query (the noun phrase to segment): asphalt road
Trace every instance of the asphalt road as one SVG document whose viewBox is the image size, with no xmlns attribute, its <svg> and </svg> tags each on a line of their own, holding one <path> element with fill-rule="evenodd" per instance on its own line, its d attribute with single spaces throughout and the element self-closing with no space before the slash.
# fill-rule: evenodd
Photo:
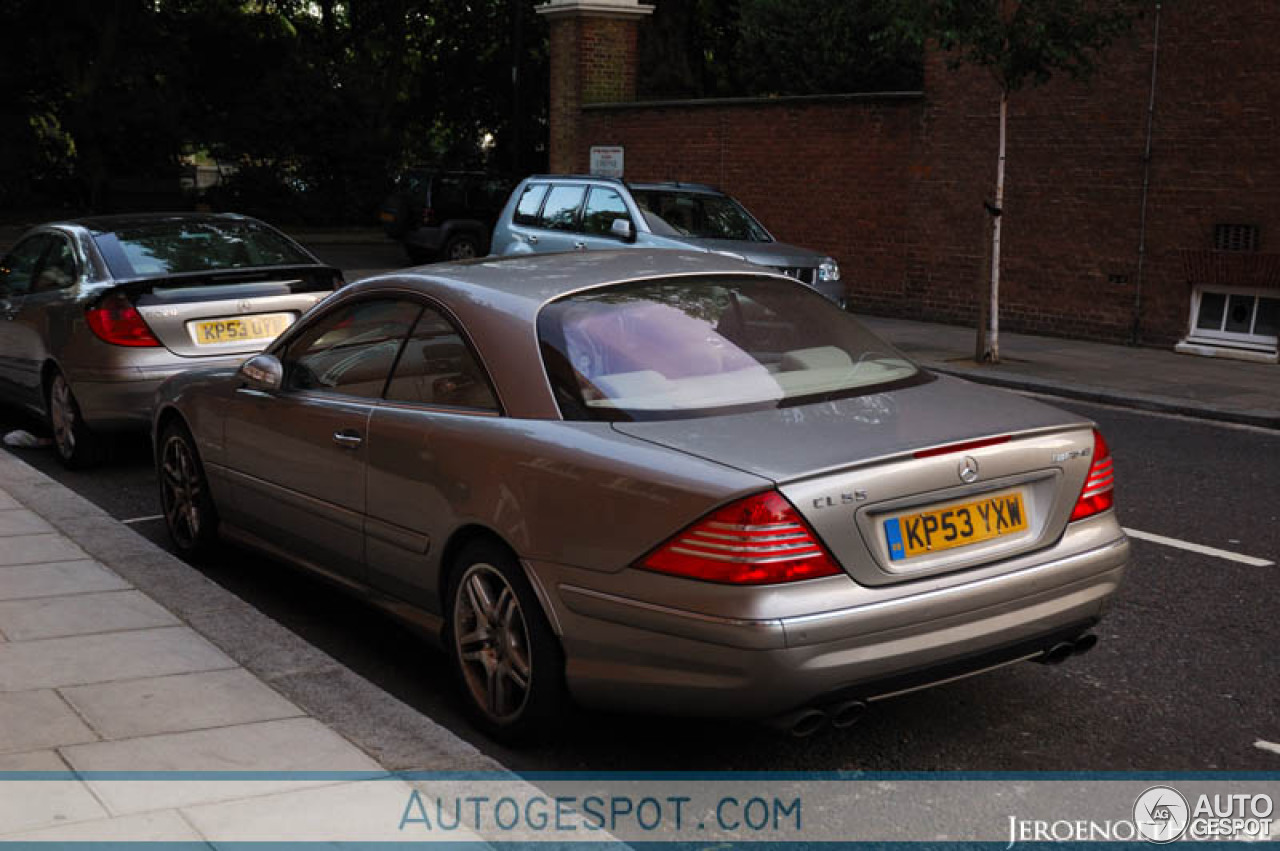
<svg viewBox="0 0 1280 851">
<path fill-rule="evenodd" d="M 516 770 L 1117 770 L 1280 769 L 1280 755 L 1256 747 L 1256 741 L 1280 742 L 1280 627 L 1275 592 L 1280 566 L 1259 567 L 1137 539 L 1126 586 L 1098 631 L 1101 640 L 1094 652 L 1057 667 L 1023 664 L 879 704 L 855 727 L 795 741 L 752 724 L 644 717 L 576 711 L 553 743 L 518 752 L 497 747 L 468 729 L 443 659 L 402 627 L 321 583 L 266 559 L 232 549 L 197 569 L 364 676 Z M 1098 421 L 1116 456 L 1118 512 L 1125 527 L 1237 553 L 1280 561 L 1280 477 L 1275 476 L 1280 433 L 1076 403 L 1059 403 Z M 13 449 L 20 457 L 98 504 L 140 534 L 168 549 L 146 441 L 122 440 L 110 465 L 92 472 L 66 473 L 48 449 Z M 0 432 L 36 426 L 11 409 L 0 407 Z"/>
</svg>

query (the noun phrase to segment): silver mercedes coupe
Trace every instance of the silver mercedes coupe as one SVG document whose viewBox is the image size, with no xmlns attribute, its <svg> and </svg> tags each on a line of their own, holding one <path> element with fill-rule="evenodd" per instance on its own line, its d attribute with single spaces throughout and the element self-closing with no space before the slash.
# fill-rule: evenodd
<svg viewBox="0 0 1280 851">
<path fill-rule="evenodd" d="M 181 214 L 100 216 L 52 223 L 29 230 L 0 262 L 0 398 L 27 409 L 48 421 L 59 457 L 69 467 L 89 466 L 102 458 L 105 433 L 131 429 L 145 431 L 151 420 L 150 406 L 156 389 L 167 377 L 197 365 L 235 365 L 260 350 L 315 302 L 342 284 L 342 275 L 280 232 L 252 218 L 231 214 Z"/>
<path fill-rule="evenodd" d="M 155 405 L 154 436 L 164 510 L 174 542 L 185 553 L 209 547 L 220 535 L 321 574 L 421 628 L 449 652 L 476 722 L 491 735 L 509 739 L 548 728 L 564 700 L 630 710 L 767 719 L 797 734 L 851 723 L 873 701 L 1020 660 L 1059 661 L 1094 645 L 1092 632 L 1124 572 L 1130 549 L 1113 511 L 1112 458 L 1102 437 L 1087 420 L 1025 398 L 925 372 L 809 287 L 756 266 L 709 253 L 631 250 L 477 260 L 426 267 L 368 279 L 335 293 L 239 369 L 197 370 L 166 381 Z"/>
</svg>

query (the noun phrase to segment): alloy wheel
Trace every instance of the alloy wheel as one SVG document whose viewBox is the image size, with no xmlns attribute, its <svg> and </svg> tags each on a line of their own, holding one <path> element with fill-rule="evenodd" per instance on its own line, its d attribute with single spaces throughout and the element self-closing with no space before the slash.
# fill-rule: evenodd
<svg viewBox="0 0 1280 851">
<path fill-rule="evenodd" d="M 54 377 L 50 390 L 50 418 L 56 447 L 60 455 L 66 460 L 75 456 L 76 444 L 76 430 L 77 412 L 74 397 L 64 377 L 59 374 Z"/>
<path fill-rule="evenodd" d="M 506 723 L 518 718 L 528 702 L 533 674 L 528 627 L 517 593 L 498 569 L 486 563 L 478 563 L 469 567 L 457 585 L 454 603 L 454 638 L 457 657 L 464 681 L 476 705 L 494 722 Z"/>
<path fill-rule="evenodd" d="M 161 456 L 160 479 L 163 511 L 171 533 L 180 549 L 192 549 L 198 544 L 204 524 L 201 507 L 204 486 L 197 462 L 187 440 L 182 435 L 174 434 L 169 436 L 164 445 Z"/>
</svg>

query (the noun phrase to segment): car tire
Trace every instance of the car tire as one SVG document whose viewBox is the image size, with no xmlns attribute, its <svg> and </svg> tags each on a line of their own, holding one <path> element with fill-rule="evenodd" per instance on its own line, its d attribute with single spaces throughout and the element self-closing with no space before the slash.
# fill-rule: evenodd
<svg viewBox="0 0 1280 851">
<path fill-rule="evenodd" d="M 157 445 L 157 473 L 162 509 L 170 537 L 179 553 L 184 556 L 198 556 L 208 552 L 217 539 L 218 516 L 210 493 L 207 479 L 193 438 L 188 429 L 180 421 L 174 421 L 164 427 Z"/>
<path fill-rule="evenodd" d="M 104 442 L 102 437 L 90 429 L 83 419 L 79 404 L 69 383 L 61 372 L 55 372 L 48 386 L 46 404 L 55 449 L 61 463 L 68 469 L 83 469 L 102 463 L 104 452 Z"/>
<path fill-rule="evenodd" d="M 494 541 L 478 540 L 466 545 L 454 561 L 447 601 L 447 645 L 469 714 L 477 727 L 495 740 L 513 745 L 545 736 L 565 705 L 564 660 L 562 648 L 517 560 L 506 548 Z"/>
<path fill-rule="evenodd" d="M 445 244 L 441 253 L 444 260 L 450 261 L 472 259 L 481 256 L 482 252 L 479 238 L 475 234 L 463 233 L 451 237 Z"/>
</svg>

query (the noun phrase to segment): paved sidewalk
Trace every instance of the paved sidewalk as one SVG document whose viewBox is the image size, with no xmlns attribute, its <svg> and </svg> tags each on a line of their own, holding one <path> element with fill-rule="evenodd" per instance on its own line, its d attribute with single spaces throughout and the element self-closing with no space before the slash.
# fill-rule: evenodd
<svg viewBox="0 0 1280 851">
<path fill-rule="evenodd" d="M 276 835 L 305 809 L 366 837 L 391 839 L 409 788 L 397 779 L 374 779 L 390 770 L 504 771 L 470 745 L 362 679 L 79 497 L 8 453 L 0 453 L 0 772 L 65 772 L 63 780 L 6 778 L 0 800 L 0 842 L 16 839 L 215 841 Z M 84 779 L 74 772 L 271 772 L 233 782 L 136 777 Z M 322 772 L 301 779 L 288 772 Z"/>
<path fill-rule="evenodd" d="M 865 316 L 859 317 L 868 327 L 929 368 L 979 382 L 1111 404 L 1280 429 L 1280 366 L 1180 354 L 1169 350 L 1121 346 L 1002 332 L 1000 365 L 974 363 L 974 328 Z"/>
</svg>

